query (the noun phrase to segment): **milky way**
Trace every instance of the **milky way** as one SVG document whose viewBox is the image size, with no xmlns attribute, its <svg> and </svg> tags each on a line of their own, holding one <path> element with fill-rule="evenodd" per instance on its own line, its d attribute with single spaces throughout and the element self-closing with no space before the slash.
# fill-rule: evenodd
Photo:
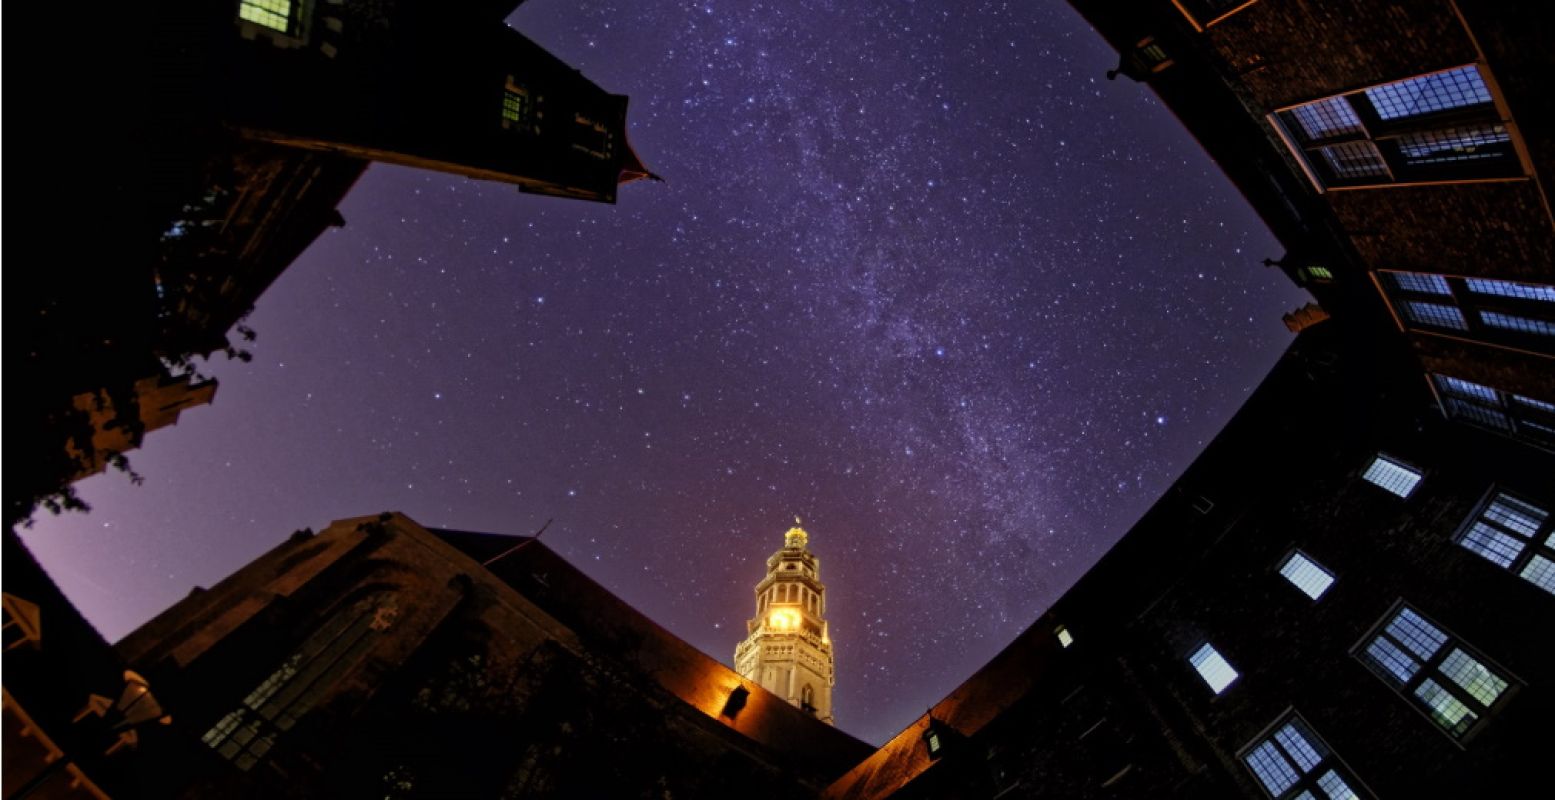
<svg viewBox="0 0 1555 800">
<path fill-rule="evenodd" d="M 795 513 L 804 517 L 828 587 L 840 727 L 874 743 L 894 734 L 1010 641 L 1128 528 L 1239 406 L 1290 338 L 1278 318 L 1306 298 L 1258 260 L 1282 251 L 1225 178 L 1144 86 L 1103 77 L 1117 57 L 1065 4 L 937 2 L 603 3 L 531 0 L 511 23 L 609 90 L 629 95 L 633 146 L 666 183 L 625 186 L 616 207 L 520 195 L 510 187 L 375 165 L 341 207 L 349 224 L 322 237 L 257 304 L 253 363 L 211 363 L 222 384 L 213 407 L 194 409 L 131 456 L 145 486 L 111 473 L 81 484 L 93 513 L 41 520 L 25 538 L 105 636 L 116 639 L 198 585 L 209 585 L 300 528 L 392 508 L 432 526 L 527 534 L 554 517 L 544 541 L 629 602 L 712 656 L 728 662 L 753 608 L 752 588 Z"/>
</svg>

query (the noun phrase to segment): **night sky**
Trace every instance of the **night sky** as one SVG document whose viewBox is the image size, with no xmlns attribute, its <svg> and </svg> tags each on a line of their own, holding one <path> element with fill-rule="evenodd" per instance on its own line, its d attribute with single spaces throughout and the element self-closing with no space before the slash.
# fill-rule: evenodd
<svg viewBox="0 0 1555 800">
<path fill-rule="evenodd" d="M 114 472 L 79 485 L 93 512 L 42 519 L 24 538 L 91 620 L 115 640 L 198 585 L 209 586 L 300 528 L 392 508 L 428 525 L 528 535 L 554 516 L 546 543 L 668 629 L 727 664 L 753 610 L 752 589 L 795 514 L 803 515 L 828 588 L 839 726 L 875 744 L 893 735 L 1013 639 L 1126 530 L 1224 424 L 1291 338 L 1279 318 L 1307 298 L 1259 260 L 1283 252 L 1216 166 L 1142 85 L 1103 78 L 1118 58 L 1065 3 L 877 2 L 625 3 L 531 0 L 510 21 L 601 86 L 629 96 L 633 146 L 665 183 L 624 186 L 617 206 L 519 195 L 512 187 L 381 165 L 372 167 L 341 207 L 348 225 L 325 234 L 257 304 L 252 363 L 213 361 L 219 395 L 130 455 L 143 487 Z"/>
</svg>

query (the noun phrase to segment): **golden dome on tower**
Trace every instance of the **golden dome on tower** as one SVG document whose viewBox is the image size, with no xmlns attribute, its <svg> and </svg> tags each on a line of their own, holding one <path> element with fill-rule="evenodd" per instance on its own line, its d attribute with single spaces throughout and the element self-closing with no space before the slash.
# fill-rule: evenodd
<svg viewBox="0 0 1555 800">
<path fill-rule="evenodd" d="M 807 532 L 801 527 L 802 523 L 801 517 L 795 516 L 795 526 L 789 529 L 785 535 L 785 546 L 792 548 L 803 548 L 807 546 L 808 538 Z"/>
</svg>

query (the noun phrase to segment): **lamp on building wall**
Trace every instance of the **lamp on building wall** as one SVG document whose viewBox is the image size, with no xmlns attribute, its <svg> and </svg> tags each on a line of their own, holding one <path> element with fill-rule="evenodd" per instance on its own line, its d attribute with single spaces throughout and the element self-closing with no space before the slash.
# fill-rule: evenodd
<svg viewBox="0 0 1555 800">
<path fill-rule="evenodd" d="M 113 708 L 122 716 L 113 727 L 119 729 L 136 727 L 150 721 L 162 719 L 164 725 L 172 720 L 165 716 L 159 703 L 151 692 L 148 684 L 144 678 L 134 671 L 126 670 L 124 674 L 125 686 Z"/>
</svg>

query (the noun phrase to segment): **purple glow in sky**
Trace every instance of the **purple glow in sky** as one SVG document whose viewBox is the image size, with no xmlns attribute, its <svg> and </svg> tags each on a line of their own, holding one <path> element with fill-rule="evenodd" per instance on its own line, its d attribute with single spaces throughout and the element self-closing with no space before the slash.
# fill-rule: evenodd
<svg viewBox="0 0 1555 800">
<path fill-rule="evenodd" d="M 144 487 L 112 472 L 78 486 L 92 513 L 42 518 L 24 539 L 103 634 L 115 640 L 198 585 L 208 586 L 301 528 L 392 508 L 428 525 L 528 535 L 554 516 L 545 542 L 626 600 L 709 654 L 728 663 L 753 607 L 752 589 L 795 514 L 803 515 L 826 582 L 838 673 L 836 709 L 839 727 L 876 744 L 894 734 L 993 655 L 1080 576 L 1164 490 L 1242 402 L 1290 339 L 1279 317 L 1307 297 L 1258 260 L 1282 250 L 1218 169 L 1144 86 L 1102 77 L 1118 57 L 1065 3 L 872 2 L 626 3 L 531 0 L 511 22 L 608 90 L 630 95 L 633 147 L 668 183 L 625 186 L 616 207 L 521 195 L 510 187 L 374 165 L 341 207 L 348 226 L 325 234 L 263 297 L 248 323 L 259 332 L 252 363 L 213 362 L 221 386 L 213 406 L 195 409 L 130 455 Z"/>
</svg>

